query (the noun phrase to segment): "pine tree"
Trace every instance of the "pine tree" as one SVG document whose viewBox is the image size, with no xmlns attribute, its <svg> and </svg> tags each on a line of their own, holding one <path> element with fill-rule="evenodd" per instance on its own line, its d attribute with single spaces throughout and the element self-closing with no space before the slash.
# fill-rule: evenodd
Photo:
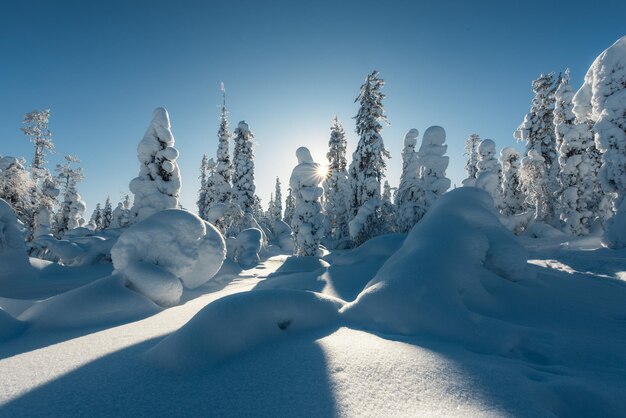
<svg viewBox="0 0 626 418">
<path fill-rule="evenodd" d="M 103 210 L 103 219 L 102 224 L 103 222 L 102 228 L 105 229 L 110 227 L 112 219 L 112 211 L 113 211 L 110 199 L 110 196 L 107 196 Z"/>
<path fill-rule="evenodd" d="M 387 180 L 385 180 L 383 187 L 382 200 L 391 203 L 391 198 L 392 200 L 391 193 L 391 187 Z"/>
<path fill-rule="evenodd" d="M 295 240 L 295 256 L 321 256 L 320 242 L 323 236 L 323 219 L 319 198 L 323 195 L 323 190 L 319 185 L 321 178 L 319 174 L 319 164 L 314 162 L 309 151 L 306 147 L 299 147 L 296 152 L 298 164 L 294 169 L 290 178 L 290 186 L 294 191 L 296 200 L 295 211 L 291 224 Z"/>
<path fill-rule="evenodd" d="M 381 183 L 386 167 L 385 158 L 390 158 L 390 154 L 384 146 L 383 140 L 380 134 L 382 127 L 381 122 L 387 122 L 382 101 L 385 96 L 381 91 L 385 81 L 380 79 L 378 71 L 373 71 L 366 79 L 355 102 L 359 102 L 360 108 L 355 118 L 356 122 L 356 131 L 359 136 L 359 142 L 353 156 L 349 171 L 351 190 L 351 207 L 352 215 L 355 216 L 359 209 L 364 203 L 373 198 L 380 199 L 381 195 Z"/>
<path fill-rule="evenodd" d="M 450 179 L 446 177 L 446 172 L 449 162 L 449 157 L 445 155 L 447 151 L 447 145 L 445 144 L 446 136 L 444 128 L 437 126 L 431 126 L 425 132 L 423 136 L 422 143 L 418 152 L 419 166 L 419 173 L 420 187 L 424 189 L 423 213 L 426 213 L 439 197 L 443 195 L 450 187 L 451 183 Z"/>
<path fill-rule="evenodd" d="M 100 203 L 97 203 L 95 208 L 93 212 L 92 213 L 89 223 L 90 228 L 96 231 L 101 230 L 102 228 L 102 219 L 103 221 L 102 211 Z"/>
<path fill-rule="evenodd" d="M 63 201 L 57 214 L 56 231 L 56 236 L 61 237 L 69 230 L 77 228 L 81 226 L 81 222 L 86 206 L 78 192 L 76 187 L 78 182 L 82 181 L 84 178 L 81 167 L 73 167 L 81 162 L 76 156 L 65 155 L 66 163 L 62 165 L 57 165 L 57 169 L 59 183 L 63 185 L 64 190 L 63 197 Z"/>
<path fill-rule="evenodd" d="M 478 147 L 481 141 L 481 140 L 478 134 L 471 134 L 468 138 L 465 143 L 465 154 L 467 157 L 467 161 L 465 167 L 467 174 L 467 178 L 463 182 L 463 186 L 474 186 L 477 175 L 477 165 L 479 157 L 478 154 Z"/>
<path fill-rule="evenodd" d="M 6 201 L 12 208 L 15 212 L 18 219 L 27 226 L 32 221 L 38 208 L 32 198 L 32 191 L 35 186 L 34 182 L 25 167 L 25 159 L 6 156 L 4 157 L 0 156 L 0 198 Z"/>
<path fill-rule="evenodd" d="M 282 214 L 283 210 L 282 205 L 282 195 L 281 184 L 279 178 L 276 178 L 275 189 L 274 210 L 272 216 L 273 222 L 280 221 L 283 215 Z"/>
<path fill-rule="evenodd" d="M 546 184 L 527 186 L 537 190 L 545 190 L 546 202 L 541 202 L 542 208 L 535 212 L 543 217 L 539 220 L 550 223 L 555 223 L 556 205 L 556 194 L 558 190 L 558 170 L 557 145 L 553 122 L 556 85 L 553 73 L 540 75 L 532 84 L 534 96 L 529 113 L 525 117 L 523 122 L 514 133 L 518 141 L 526 141 L 526 156 L 528 157 L 531 149 L 537 152 L 526 161 L 535 165 L 539 163 L 538 154 L 546 168 L 542 170 L 535 167 L 531 170 L 534 181 Z M 531 202 L 536 198 L 529 198 Z"/>
<path fill-rule="evenodd" d="M 295 211 L 295 199 L 291 187 L 289 187 L 287 193 L 285 201 L 285 208 L 283 217 L 283 221 L 289 225 L 291 225 L 292 218 Z"/>
<path fill-rule="evenodd" d="M 405 136 L 402 154 L 403 168 L 395 201 L 398 210 L 397 227 L 400 232 L 409 232 L 417 222 L 422 218 L 425 213 L 424 199 L 425 197 L 425 191 L 420 182 L 420 165 L 417 151 L 415 149 L 419 132 L 417 129 L 411 129 Z"/>
<path fill-rule="evenodd" d="M 204 205 L 204 213 L 200 216 L 204 219 L 207 218 L 209 210 L 218 202 L 216 201 L 217 195 L 217 183 L 218 176 L 216 171 L 217 165 L 213 158 L 208 160 L 206 167 L 207 171 L 207 175 L 205 187 L 206 191 L 204 197 L 205 198 Z"/>
<path fill-rule="evenodd" d="M 335 115 L 332 121 L 330 140 L 329 138 L 329 150 L 327 154 L 328 166 L 326 179 L 323 181 L 325 209 L 326 214 L 325 221 L 325 233 L 326 237 L 329 241 L 331 247 L 346 247 L 349 241 L 349 234 L 348 223 L 350 214 L 348 204 L 350 194 L 348 176 L 346 169 L 347 165 L 346 155 L 347 151 L 347 142 L 343 127 Z"/>
<path fill-rule="evenodd" d="M 253 135 L 245 121 L 240 121 L 235 132 L 235 145 L 233 155 L 234 165 L 233 188 L 233 197 L 245 214 L 249 213 L 258 212 L 259 203 L 260 199 L 255 196 L 254 161 L 254 148 Z"/>
<path fill-rule="evenodd" d="M 49 128 L 50 109 L 46 109 L 41 111 L 34 110 L 24 116 L 22 131 L 26 136 L 29 136 L 31 141 L 35 146 L 35 150 L 30 170 L 33 183 L 30 193 L 34 208 L 26 224 L 31 233 L 29 238 L 32 238 L 32 231 L 36 228 L 38 212 L 44 208 L 51 211 L 56 203 L 56 199 L 59 194 L 59 190 L 56 186 L 49 171 L 46 167 L 45 154 L 54 149 L 51 132 Z"/>
<path fill-rule="evenodd" d="M 521 190 L 520 177 L 520 172 L 521 158 L 519 152 L 513 147 L 508 147 L 501 150 L 500 159 L 502 174 L 502 206 L 501 213 L 505 216 L 510 216 L 524 212 L 524 196 Z"/>
<path fill-rule="evenodd" d="M 599 171 L 599 178 L 602 189 L 609 198 L 612 208 L 615 214 L 608 222 L 603 244 L 611 248 L 622 248 L 626 246 L 626 116 L 625 108 L 626 86 L 626 35 L 598 56 L 586 74 L 584 83 L 573 99 L 575 104 L 573 111 L 579 121 L 590 120 L 594 122 L 593 128 L 596 149 L 602 153 L 601 158 L 602 164 Z"/>
<path fill-rule="evenodd" d="M 208 159 L 206 154 L 203 154 L 203 157 L 201 161 L 200 172 L 199 181 L 200 179 L 200 188 L 198 194 L 197 206 L 198 208 L 198 215 L 204 219 L 207 209 L 205 204 L 206 200 L 207 190 L 207 183 Z"/>
<path fill-rule="evenodd" d="M 589 189 L 586 180 L 592 173 L 587 152 L 590 140 L 589 136 L 582 130 L 588 125 L 578 126 L 573 111 L 573 101 L 574 93 L 569 81 L 569 69 L 567 69 L 555 94 L 556 100 L 554 116 L 555 131 L 557 138 L 559 157 L 558 161 L 560 166 L 559 179 L 560 187 L 559 194 L 559 206 L 560 218 L 564 224 L 565 230 L 573 235 L 583 235 L 588 233 L 594 217 L 593 212 L 589 210 L 593 197 L 593 188 Z"/>
<path fill-rule="evenodd" d="M 535 220 L 544 222 L 549 219 L 551 213 L 550 200 L 551 196 L 548 188 L 548 184 L 545 180 L 547 176 L 546 171 L 546 165 L 544 159 L 540 153 L 534 149 L 530 149 L 527 154 L 522 160 L 522 166 L 520 172 L 520 176 L 521 188 L 525 195 L 525 203 L 533 209 L 535 214 L 534 216 Z"/>
<path fill-rule="evenodd" d="M 215 185 L 215 202 L 222 203 L 226 203 L 230 202 L 231 196 L 231 174 L 233 169 L 229 152 L 229 142 L 231 138 L 228 121 L 225 97 L 225 89 L 222 82 L 221 87 L 223 95 L 223 102 L 221 107 L 220 120 L 220 125 L 218 133 L 218 140 L 217 159 Z"/>
<path fill-rule="evenodd" d="M 140 221 L 159 211 L 179 207 L 179 197 L 181 186 L 181 179 L 179 169 L 177 164 L 178 152 L 174 147 L 175 141 L 171 129 L 170 119 L 167 110 L 163 108 L 157 108 L 153 113 L 153 118 L 143 138 L 138 145 L 138 157 L 140 164 L 139 176 L 133 179 L 129 185 L 131 192 L 135 194 L 134 204 L 131 211 L 134 220 Z"/>
</svg>

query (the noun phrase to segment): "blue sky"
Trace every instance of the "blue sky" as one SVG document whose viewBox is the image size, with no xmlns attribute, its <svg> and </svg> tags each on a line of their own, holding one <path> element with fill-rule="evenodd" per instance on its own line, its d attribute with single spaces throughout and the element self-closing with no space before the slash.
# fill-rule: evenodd
<svg viewBox="0 0 626 418">
<path fill-rule="evenodd" d="M 128 182 L 137 174 L 136 145 L 142 137 L 155 107 L 164 106 L 170 113 L 183 178 L 182 205 L 195 210 L 198 169 L 202 154 L 214 155 L 217 145 L 219 82 L 225 82 L 232 128 L 244 118 L 257 137 L 256 166 L 257 191 L 265 206 L 277 175 L 285 185 L 296 161 L 295 149 L 307 145 L 317 160 L 324 158 L 332 115 L 337 114 L 348 132 L 350 154 L 356 145 L 353 116 L 358 112 L 354 99 L 366 74 L 376 68 L 387 82 L 385 103 L 390 124 L 383 131 L 383 138 L 392 155 L 387 176 L 392 186 L 398 183 L 401 165 L 400 154 L 404 133 L 415 126 L 422 134 L 429 125 L 442 125 L 447 131 L 450 160 L 449 177 L 458 185 L 464 176 L 463 142 L 472 131 L 496 141 L 498 148 L 515 144 L 512 133 L 523 118 L 532 97 L 530 83 L 539 73 L 571 68 L 573 85 L 577 88 L 593 59 L 625 33 L 626 2 L 561 2 L 345 1 L 190 2 L 186 1 L 3 1 L 0 6 L 3 23 L 0 28 L 0 155 L 32 156 L 31 146 L 19 130 L 23 114 L 33 109 L 52 108 L 51 128 L 57 152 L 49 158 L 51 166 L 68 153 L 80 156 L 87 179 L 78 187 L 90 210 L 109 195 L 117 202 L 128 189 Z"/>
</svg>

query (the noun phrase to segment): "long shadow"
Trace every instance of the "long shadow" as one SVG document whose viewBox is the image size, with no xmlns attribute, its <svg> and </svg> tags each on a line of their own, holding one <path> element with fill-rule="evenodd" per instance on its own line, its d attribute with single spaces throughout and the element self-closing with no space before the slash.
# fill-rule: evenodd
<svg viewBox="0 0 626 418">
<path fill-rule="evenodd" d="M 267 344 L 254 351 L 243 354 L 217 367 L 182 376 L 155 369 L 142 360 L 142 354 L 160 339 L 152 339 L 105 356 L 37 388 L 5 404 L 0 410 L 1 417 L 140 416 L 303 416 L 337 416 L 337 409 L 331 381 L 328 377 L 324 352 L 315 340 L 325 333 L 294 335 L 280 342 Z"/>
</svg>

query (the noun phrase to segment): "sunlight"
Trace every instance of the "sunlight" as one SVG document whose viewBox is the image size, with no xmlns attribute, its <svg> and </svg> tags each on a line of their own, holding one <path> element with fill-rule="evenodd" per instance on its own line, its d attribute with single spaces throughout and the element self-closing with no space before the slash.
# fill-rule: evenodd
<svg viewBox="0 0 626 418">
<path fill-rule="evenodd" d="M 316 174 L 322 179 L 326 179 L 328 175 L 328 166 L 324 164 L 319 164 L 318 169 L 317 167 L 317 172 Z"/>
</svg>

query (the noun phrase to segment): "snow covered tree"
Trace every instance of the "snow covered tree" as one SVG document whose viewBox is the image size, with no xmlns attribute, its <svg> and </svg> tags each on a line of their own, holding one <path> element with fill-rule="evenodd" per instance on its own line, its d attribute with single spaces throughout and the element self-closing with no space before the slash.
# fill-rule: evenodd
<svg viewBox="0 0 626 418">
<path fill-rule="evenodd" d="M 275 191 L 273 212 L 271 214 L 273 223 L 282 220 L 282 214 L 283 210 L 282 205 L 282 195 L 281 184 L 279 179 L 277 176 L 275 186 Z"/>
<path fill-rule="evenodd" d="M 265 217 L 269 219 L 271 221 L 273 216 L 275 204 L 274 200 L 274 196 L 273 191 L 270 195 L 270 199 L 268 205 L 268 209 L 264 216 Z"/>
<path fill-rule="evenodd" d="M 181 179 L 179 169 L 176 161 L 178 157 L 178 150 L 174 147 L 175 141 L 171 129 L 170 119 L 167 110 L 160 107 L 153 112 L 153 118 L 143 138 L 140 142 L 137 149 L 140 166 L 139 176 L 133 179 L 129 185 L 131 192 L 135 195 L 133 207 L 131 211 L 135 221 L 140 221 L 159 211 L 179 207 L 179 195 L 181 187 Z"/>
<path fill-rule="evenodd" d="M 385 81 L 380 79 L 378 71 L 373 71 L 366 79 L 355 102 L 359 102 L 360 108 L 355 118 L 356 122 L 356 131 L 359 136 L 359 141 L 350 165 L 349 174 L 351 189 L 351 205 L 352 215 L 355 216 L 361 206 L 371 198 L 381 199 L 381 183 L 386 167 L 385 158 L 389 158 L 390 154 L 385 147 L 380 133 L 382 129 L 381 122 L 387 122 L 382 101 L 385 96 L 381 91 Z"/>
<path fill-rule="evenodd" d="M 67 155 L 65 157 L 66 163 L 62 165 L 57 165 L 58 179 L 64 190 L 63 195 L 63 201 L 57 213 L 56 228 L 56 236 L 61 237 L 69 230 L 80 227 L 84 222 L 83 217 L 86 205 L 77 191 L 77 183 L 84 179 L 82 168 L 73 166 L 81 162 L 76 156 Z"/>
<path fill-rule="evenodd" d="M 32 198 L 32 194 L 35 184 L 25 167 L 25 159 L 6 156 L 0 156 L 0 198 L 6 201 L 16 213 L 18 219 L 27 226 L 32 221 L 38 208 Z"/>
<path fill-rule="evenodd" d="M 556 85 L 553 73 L 540 75 L 532 84 L 534 95 L 530 110 L 526 115 L 523 122 L 515 132 L 515 138 L 519 141 L 526 141 L 526 156 L 528 157 L 531 150 L 537 151 L 526 161 L 533 164 L 532 174 L 535 182 L 540 182 L 545 184 L 531 186 L 537 190 L 546 190 L 545 197 L 547 201 L 541 203 L 543 209 L 537 211 L 541 214 L 543 222 L 554 223 L 556 211 L 556 193 L 558 189 L 558 173 L 557 146 L 553 123 Z M 545 170 L 540 170 L 534 166 L 542 162 L 545 166 Z M 528 180 L 528 172 L 524 177 Z M 536 157 L 541 156 L 541 160 Z"/>
<path fill-rule="evenodd" d="M 467 178 L 463 182 L 463 186 L 474 186 L 477 175 L 477 165 L 479 158 L 478 151 L 478 147 L 481 141 L 481 140 L 478 134 L 471 134 L 468 138 L 465 143 L 465 154 L 467 157 L 467 161 L 465 167 L 467 174 Z"/>
<path fill-rule="evenodd" d="M 536 221 L 545 222 L 550 219 L 552 207 L 550 205 L 550 192 L 546 180 L 546 164 L 540 152 L 534 149 L 530 149 L 527 154 L 522 160 L 522 166 L 520 172 L 520 180 L 523 191 L 525 195 L 525 201 L 534 211 L 534 217 Z"/>
<path fill-rule="evenodd" d="M 200 188 L 198 194 L 197 206 L 198 208 L 198 214 L 200 217 L 204 217 L 207 211 L 206 204 L 205 206 L 207 191 L 207 184 L 208 158 L 206 154 L 203 154 L 203 157 L 201 161 L 200 172 L 199 181 L 200 179 Z"/>
<path fill-rule="evenodd" d="M 88 224 L 89 228 L 95 231 L 103 229 L 102 228 L 102 222 L 103 218 L 102 213 L 102 209 L 100 203 L 97 203 L 95 208 L 93 212 L 92 213 L 90 220 Z"/>
<path fill-rule="evenodd" d="M 596 174 L 592 168 L 587 150 L 591 137 L 586 133 L 587 124 L 580 126 L 576 123 L 576 118 L 573 112 L 573 101 L 574 93 L 569 81 L 569 69 L 567 69 L 555 93 L 556 101 L 554 115 L 555 132 L 557 137 L 560 170 L 559 175 L 560 190 L 559 194 L 559 211 L 560 217 L 566 231 L 574 235 L 583 235 L 589 233 L 589 229 L 594 219 L 594 214 L 590 209 L 593 197 L 593 179 L 588 178 Z M 591 179 L 591 187 L 587 184 Z"/>
<path fill-rule="evenodd" d="M 600 184 L 604 192 L 610 195 L 612 207 L 616 214 L 609 220 L 603 243 L 612 248 L 621 248 L 626 246 L 626 171 L 626 37 L 625 35 L 598 56 L 586 74 L 584 83 L 573 99 L 575 104 L 573 110 L 578 120 L 592 120 L 596 147 L 602 154 L 601 158 L 602 164 L 599 173 Z"/>
<path fill-rule="evenodd" d="M 513 147 L 508 147 L 501 150 L 500 159 L 502 174 L 502 206 L 501 213 L 505 216 L 510 216 L 524 212 L 524 194 L 522 193 L 520 181 L 520 172 L 521 158 L 519 152 Z"/>
<path fill-rule="evenodd" d="M 386 201 L 390 203 L 392 198 L 391 187 L 388 181 L 386 179 L 383 185 L 382 200 Z"/>
<path fill-rule="evenodd" d="M 343 127 L 335 115 L 332 121 L 330 140 L 329 138 L 329 150 L 326 155 L 328 162 L 327 174 L 323 183 L 325 208 L 325 235 L 331 247 L 346 247 L 349 240 L 349 233 L 348 226 L 349 216 L 348 205 L 350 192 L 348 179 L 346 154 L 347 152 L 347 142 Z M 284 212 L 287 213 L 287 207 Z"/>
<path fill-rule="evenodd" d="M 291 225 L 292 218 L 295 211 L 295 199 L 291 187 L 289 187 L 287 193 L 285 200 L 285 208 L 283 217 L 283 221 L 289 225 Z"/>
<path fill-rule="evenodd" d="M 131 211 L 130 195 L 126 194 L 123 201 L 118 203 L 117 207 L 113 210 L 112 214 L 112 218 L 110 228 L 123 228 L 129 226 L 131 222 Z"/>
<path fill-rule="evenodd" d="M 447 151 L 447 145 L 445 145 L 446 134 L 444 128 L 437 126 L 431 126 L 425 132 L 423 136 L 422 143 L 418 152 L 419 164 L 419 176 L 421 187 L 425 190 L 424 198 L 425 212 L 433 205 L 435 201 L 449 189 L 451 185 L 451 181 L 446 176 L 446 172 L 449 162 L 449 157 L 444 155 Z"/>
<path fill-rule="evenodd" d="M 34 110 L 24 116 L 22 131 L 25 135 L 29 137 L 35 148 L 30 172 L 33 182 L 31 190 L 31 199 L 35 208 L 32 212 L 26 224 L 31 233 L 36 227 L 38 217 L 37 213 L 45 207 L 49 213 L 56 203 L 56 201 L 59 191 L 55 184 L 49 171 L 45 166 L 46 163 L 45 158 L 46 153 L 54 149 L 51 132 L 49 128 L 50 109 L 46 109 L 41 111 Z M 31 234 L 28 238 L 33 238 Z"/>
<path fill-rule="evenodd" d="M 34 110 L 24 116 L 22 132 L 29 137 L 35 147 L 35 151 L 31 167 L 31 174 L 36 182 L 44 178 L 45 172 L 45 156 L 46 152 L 54 150 L 54 146 L 52 142 L 52 135 L 49 127 L 50 109 L 45 109 L 41 111 Z"/>
<path fill-rule="evenodd" d="M 421 184 L 420 177 L 420 167 L 418 155 L 416 150 L 417 140 L 420 132 L 416 129 L 411 129 L 405 136 L 402 154 L 403 169 L 401 175 L 400 182 L 396 196 L 395 203 L 397 207 L 398 214 L 397 221 L 398 230 L 405 233 L 411 230 L 414 225 L 422 218 L 426 210 L 424 203 L 425 191 Z"/>
<path fill-rule="evenodd" d="M 216 170 L 217 165 L 213 158 L 210 158 L 206 164 L 207 174 L 205 186 L 204 201 L 204 213 L 200 215 L 204 220 L 208 217 L 208 213 L 213 206 L 218 202 L 216 201 L 217 195 L 216 191 L 217 187 L 216 183 L 218 176 Z"/>
<path fill-rule="evenodd" d="M 220 203 L 226 203 L 230 202 L 231 196 L 231 174 L 233 169 L 230 157 L 229 148 L 229 142 L 231 138 L 228 121 L 225 97 L 225 89 L 222 82 L 221 87 L 223 95 L 223 102 L 221 108 L 220 121 L 220 125 L 218 133 L 218 139 L 217 160 L 215 180 L 215 202 Z"/>
<path fill-rule="evenodd" d="M 102 224 L 103 229 L 109 228 L 111 224 L 112 218 L 112 207 L 110 199 L 110 196 L 107 196 L 103 210 L 103 226 Z"/>
<path fill-rule="evenodd" d="M 240 207 L 244 213 L 253 213 L 255 210 L 255 206 L 259 206 L 259 201 L 255 197 L 254 158 L 254 137 L 248 125 L 245 121 L 240 121 L 234 133 L 235 137 L 234 141 L 235 143 L 233 154 L 234 169 L 233 180 L 233 199 Z"/>
<path fill-rule="evenodd" d="M 495 142 L 489 138 L 481 141 L 478 147 L 478 161 L 476 165 L 477 171 L 475 185 L 479 188 L 488 192 L 494 201 L 495 208 L 499 210 L 502 206 L 501 197 L 501 169 L 496 157 L 496 149 Z"/>
<path fill-rule="evenodd" d="M 323 193 L 323 189 L 319 185 L 322 179 L 320 175 L 319 165 L 313 161 L 309 150 L 305 147 L 299 147 L 295 153 L 299 163 L 294 169 L 290 178 L 290 187 L 294 191 L 296 202 L 294 215 L 291 224 L 295 240 L 295 256 L 321 256 L 320 242 L 323 236 L 323 217 L 319 200 Z"/>
</svg>

